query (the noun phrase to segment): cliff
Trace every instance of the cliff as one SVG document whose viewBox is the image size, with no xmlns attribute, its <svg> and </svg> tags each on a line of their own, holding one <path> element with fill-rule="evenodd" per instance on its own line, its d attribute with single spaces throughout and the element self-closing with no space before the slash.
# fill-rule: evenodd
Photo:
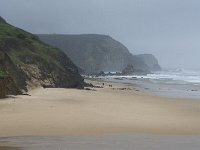
<svg viewBox="0 0 200 150">
<path fill-rule="evenodd" d="M 5 98 L 7 94 L 8 95 L 14 95 L 21 94 L 21 92 L 16 85 L 12 77 L 7 76 L 3 77 L 1 75 L 0 80 L 0 98 Z"/>
<path fill-rule="evenodd" d="M 150 54 L 139 54 L 141 55 L 136 55 L 136 57 L 137 57 L 143 61 L 148 67 L 151 71 L 157 71 L 161 70 L 161 66 L 160 68 L 158 61 L 155 57 L 154 55 Z"/>
<path fill-rule="evenodd" d="M 140 57 L 134 55 L 130 53 L 128 49 L 122 44 L 109 36 L 103 35 L 90 34 L 80 35 L 60 35 L 54 34 L 52 35 L 38 35 L 40 39 L 44 42 L 53 46 L 59 48 L 65 52 L 79 68 L 80 68 L 87 74 L 95 73 L 99 73 L 101 71 L 107 72 L 110 71 L 119 71 L 121 72 L 127 65 L 132 64 L 136 70 L 145 71 L 143 72 L 150 71 L 151 67 Z"/>
<path fill-rule="evenodd" d="M 19 91 L 19 89 L 24 89 L 22 90 L 27 91 L 26 86 L 26 79 L 27 77 L 25 73 L 23 73 L 23 71 L 15 65 L 8 55 L 2 50 L 1 45 L 0 47 L 0 76 L 2 80 L 2 81 L 6 81 L 4 79 L 12 78 L 13 81 L 12 82 L 16 83 L 17 91 Z M 8 80 L 11 81 L 11 79 Z M 12 93 L 15 94 L 17 93 Z"/>
<path fill-rule="evenodd" d="M 27 91 L 27 87 L 32 86 L 54 87 L 69 88 L 82 88 L 84 84 L 83 79 L 78 72 L 77 68 L 67 56 L 60 50 L 52 47 L 48 45 L 41 42 L 38 37 L 21 29 L 15 27 L 6 23 L 4 19 L 0 18 L 0 68 L 1 72 L 3 72 L 12 79 L 15 85 L 16 89 L 20 89 L 22 91 Z M 4 78 L 0 83 L 2 88 L 6 86 L 2 86 L 5 82 Z"/>
</svg>

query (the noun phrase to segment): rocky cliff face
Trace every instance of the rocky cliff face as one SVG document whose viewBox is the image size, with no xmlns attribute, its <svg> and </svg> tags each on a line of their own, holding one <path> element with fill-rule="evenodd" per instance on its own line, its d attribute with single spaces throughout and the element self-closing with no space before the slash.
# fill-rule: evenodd
<svg viewBox="0 0 200 150">
<path fill-rule="evenodd" d="M 144 63 L 145 61 L 145 63 L 151 71 L 160 71 L 161 69 L 161 68 L 158 63 L 158 61 L 155 57 L 154 55 L 150 54 L 139 54 L 141 55 L 136 55 L 136 57 L 137 57 L 143 61 Z"/>
<path fill-rule="evenodd" d="M 148 70 L 135 69 L 135 67 L 131 64 L 128 65 L 122 70 L 121 75 L 146 75 L 152 73 Z"/>
<path fill-rule="evenodd" d="M 84 84 L 83 79 L 78 72 L 78 69 L 66 55 L 66 54 L 59 50 L 45 44 L 40 41 L 38 37 L 27 32 L 12 26 L 6 23 L 0 17 L 0 72 L 6 73 L 7 77 L 9 77 L 9 81 L 13 80 L 14 84 L 13 87 L 15 87 L 17 92 L 18 89 L 26 91 L 28 86 L 58 87 L 69 88 L 67 87 L 78 88 L 82 88 Z M 8 78 L 3 77 L 0 73 L 0 77 L 2 77 L 1 83 L 1 88 L 4 87 L 3 83 L 7 83 Z"/>
<path fill-rule="evenodd" d="M 26 79 L 28 78 L 24 72 L 14 64 L 10 58 L 1 48 L 1 45 L 0 48 L 0 67 L 1 73 L 0 75 L 1 79 L 8 79 L 9 76 L 9 81 L 11 81 L 10 77 L 11 79 L 12 77 L 12 82 L 16 83 L 14 87 L 18 87 L 16 89 L 18 92 L 20 88 L 21 89 L 25 91 L 27 91 L 26 84 Z M 15 94 L 17 93 L 12 93 Z"/>
<path fill-rule="evenodd" d="M 15 82 L 14 82 L 13 78 L 8 76 L 3 76 L 5 77 L 0 77 L 0 98 L 5 98 L 7 94 L 8 95 L 14 95 L 21 94 L 21 93 L 20 89 L 17 88 L 19 87 L 17 87 Z"/>
<path fill-rule="evenodd" d="M 81 68 L 87 73 L 97 73 L 101 71 L 122 71 L 128 64 L 132 64 L 136 70 L 142 70 L 146 72 L 146 70 L 150 70 L 152 69 L 151 65 L 148 64 L 149 61 L 144 61 L 143 58 L 145 57 L 136 56 L 132 55 L 124 45 L 108 36 L 104 35 L 38 35 L 40 39 L 44 42 L 49 44 L 55 47 L 57 47 L 64 51 L 73 61 L 77 66 Z"/>
<path fill-rule="evenodd" d="M 130 54 L 126 48 L 126 47 L 118 43 L 118 42 L 107 36 L 99 35 L 39 35 L 40 39 L 46 43 L 59 48 L 63 50 L 73 61 L 78 67 L 82 68 L 85 72 L 90 73 L 95 73 L 101 71 L 118 71 L 122 69 L 126 64 L 126 60 L 124 59 L 125 57 L 130 55 Z"/>
</svg>

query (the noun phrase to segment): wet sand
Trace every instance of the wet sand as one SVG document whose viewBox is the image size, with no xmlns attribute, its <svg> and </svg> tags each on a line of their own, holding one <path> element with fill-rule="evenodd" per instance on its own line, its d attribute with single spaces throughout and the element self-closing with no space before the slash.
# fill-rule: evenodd
<svg viewBox="0 0 200 150">
<path fill-rule="evenodd" d="M 22 148 L 16 147 L 4 146 L 0 146 L 0 150 L 22 150 Z"/>
<path fill-rule="evenodd" d="M 15 148 L 17 149 L 0 149 L 1 150 L 199 150 L 200 144 L 200 136 L 181 136 L 163 135 L 159 135 L 137 134 L 113 134 L 115 135 L 97 136 L 76 136 L 54 137 L 20 137 L 4 138 L 0 138 L 0 143 L 11 145 L 16 147 L 21 145 L 21 149 Z"/>
<path fill-rule="evenodd" d="M 174 147 L 178 146 L 182 139 L 189 142 L 187 146 L 198 145 L 200 132 L 200 100 L 180 99 L 176 99 L 145 95 L 143 92 L 131 87 L 116 83 L 111 87 L 109 87 L 109 83 L 105 83 L 104 88 L 97 88 L 90 90 L 62 89 L 37 89 L 30 92 L 31 96 L 19 96 L 2 100 L 0 100 L 0 137 L 10 137 L 10 142 L 5 143 L 5 138 L 0 138 L 0 146 L 9 146 L 20 147 L 26 144 L 27 136 L 31 137 L 30 141 L 41 136 L 45 136 L 44 141 L 40 145 L 44 145 L 45 141 L 52 143 L 51 137 L 58 137 L 57 143 L 71 139 L 72 137 L 71 149 L 78 149 L 78 145 L 80 149 L 87 149 L 87 143 L 90 146 L 94 146 L 93 149 L 101 149 L 102 146 L 98 147 L 98 141 L 103 139 L 104 149 L 117 148 L 113 142 L 118 142 L 122 145 L 121 149 L 128 144 L 131 150 L 133 146 L 132 142 L 136 144 L 136 148 L 140 146 L 145 150 L 145 145 L 152 144 L 153 148 L 151 149 L 156 149 L 156 144 L 158 141 L 158 147 L 166 145 L 171 143 L 173 146 L 173 142 L 168 137 L 177 135 L 181 136 L 176 139 Z M 15 136 L 21 137 L 21 141 L 19 145 L 15 144 Z M 113 143 L 106 142 L 113 134 L 118 136 L 112 136 Z M 74 148 L 73 147 L 73 137 L 78 138 L 78 143 L 74 143 Z M 149 137 L 138 135 L 139 134 L 151 134 Z M 127 134 L 131 134 L 133 136 L 133 140 L 128 140 L 130 138 Z M 81 137 L 86 138 L 84 143 L 81 144 Z M 102 85 L 102 83 L 93 81 L 97 85 Z M 96 136 L 103 136 L 100 139 Z M 158 139 L 163 139 L 160 143 Z M 158 138 L 154 139 L 155 134 Z M 65 138 L 59 139 L 61 136 Z M 122 133 L 126 136 L 121 136 Z M 126 143 L 127 139 L 129 143 Z"/>
<path fill-rule="evenodd" d="M 138 79 L 132 78 L 116 78 L 110 77 L 108 78 L 106 77 L 101 79 L 102 80 L 110 82 L 118 83 L 122 83 L 130 86 L 139 88 L 145 92 L 146 94 L 159 96 L 169 98 L 191 99 L 200 99 L 200 84 L 196 83 L 180 83 L 177 81 L 173 81 L 165 79 L 166 80 L 155 80 L 142 78 Z"/>
</svg>

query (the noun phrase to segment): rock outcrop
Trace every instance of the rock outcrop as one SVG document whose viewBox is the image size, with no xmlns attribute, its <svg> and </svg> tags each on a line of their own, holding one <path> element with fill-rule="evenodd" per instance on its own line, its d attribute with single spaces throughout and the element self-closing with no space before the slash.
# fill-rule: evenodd
<svg viewBox="0 0 200 150">
<path fill-rule="evenodd" d="M 152 73 L 151 72 L 147 70 L 145 70 L 135 69 L 133 65 L 131 64 L 130 64 L 126 66 L 122 71 L 121 75 L 144 75 Z"/>
<path fill-rule="evenodd" d="M 6 76 L 2 77 L 1 75 L 0 80 L 0 98 L 5 98 L 7 94 L 8 95 L 14 95 L 21 94 L 20 88 L 19 90 L 18 88 L 15 83 L 12 77 Z"/>
<path fill-rule="evenodd" d="M 24 72 L 14 64 L 8 55 L 2 50 L 1 45 L 0 48 L 0 70 L 1 74 L 0 75 L 1 79 L 8 79 L 9 76 L 9 81 L 11 81 L 11 77 L 15 84 L 14 88 L 15 86 L 16 88 L 17 86 L 16 91 L 20 91 L 18 90 L 21 89 L 25 91 L 27 91 L 26 84 L 27 86 L 26 81 L 27 77 L 28 78 Z M 12 93 L 15 94 L 17 93 Z"/>
<path fill-rule="evenodd" d="M 19 88 L 22 91 L 27 91 L 27 87 L 32 86 L 54 87 L 69 88 L 81 88 L 85 85 L 83 79 L 79 73 L 77 67 L 73 63 L 66 55 L 65 53 L 58 49 L 52 47 L 48 45 L 41 42 L 38 37 L 32 34 L 20 29 L 6 23 L 4 19 L 0 18 L 0 72 L 6 73 L 6 77 L 3 77 L 3 75 L 0 75 L 1 79 L 1 91 L 3 92 L 4 83 L 8 84 L 8 82 L 12 83 L 12 87 L 14 87 L 17 92 Z M 8 91 L 14 91 L 13 89 Z M 13 82 L 10 81 L 13 80 Z"/>
<path fill-rule="evenodd" d="M 101 72 L 99 71 L 110 72 L 121 72 L 128 64 L 132 64 L 136 70 L 140 70 L 146 72 L 147 70 L 150 71 L 152 69 L 140 56 L 132 55 L 129 51 L 124 45 L 110 37 L 111 36 L 101 35 L 92 34 L 88 35 L 58 35 L 54 34 L 52 35 L 38 35 L 40 39 L 44 42 L 53 46 L 59 48 L 65 52 L 79 68 L 81 68 L 87 74 L 95 74 Z"/>
<path fill-rule="evenodd" d="M 125 67 L 122 71 L 122 75 L 124 75 L 133 74 L 135 71 L 134 67 L 132 66 L 134 65 L 127 65 L 127 67 Z"/>
<path fill-rule="evenodd" d="M 154 55 L 150 54 L 139 54 L 141 55 L 136 55 L 136 57 L 137 57 L 143 61 L 144 63 L 145 61 L 145 63 L 149 68 L 151 71 L 160 71 L 161 69 L 161 68 L 158 63 L 158 61 L 155 57 Z"/>
</svg>

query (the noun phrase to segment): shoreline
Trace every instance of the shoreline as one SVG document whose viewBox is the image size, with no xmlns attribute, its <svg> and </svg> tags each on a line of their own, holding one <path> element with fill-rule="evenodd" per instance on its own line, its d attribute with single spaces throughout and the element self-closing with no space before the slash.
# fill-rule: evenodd
<svg viewBox="0 0 200 150">
<path fill-rule="evenodd" d="M 168 150 L 170 146 L 170 150 L 186 150 L 192 148 L 196 150 L 200 148 L 200 101 L 193 99 L 179 99 L 154 96 L 150 95 L 138 87 L 133 87 L 132 85 L 121 83 L 107 82 L 95 80 L 87 80 L 87 82 L 103 88 L 88 88 L 84 90 L 72 89 L 56 89 L 52 88 L 48 89 L 39 88 L 31 90 L 29 93 L 31 96 L 22 95 L 0 100 L 0 150 L 54 150 L 56 149 L 61 150 L 65 149 L 78 150 L 119 150 L 123 149 L 130 150 L 134 148 L 141 150 L 147 150 L 151 149 L 158 150 Z"/>
<path fill-rule="evenodd" d="M 164 98 L 181 99 L 185 99 L 200 100 L 200 84 L 194 84 L 190 83 L 186 84 L 182 84 L 174 82 L 175 83 L 168 83 L 161 81 L 157 81 L 149 79 L 142 78 L 138 79 L 135 78 L 117 77 L 118 78 L 112 77 L 107 76 L 109 77 L 104 76 L 106 77 L 95 78 L 97 79 L 93 78 L 92 80 L 98 80 L 101 82 L 105 81 L 106 82 L 119 83 L 123 85 L 133 87 L 138 89 L 144 92 L 145 94 L 145 95 L 162 97 Z"/>
<path fill-rule="evenodd" d="M 13 98 L 8 98 L 0 101 L 0 117 L 1 121 L 0 128 L 0 137 L 21 136 L 29 135 L 30 136 L 65 136 L 69 135 L 73 136 L 96 135 L 104 135 L 122 133 L 141 133 L 167 135 L 200 135 L 200 101 L 196 100 L 178 99 L 166 98 L 155 96 L 146 95 L 144 92 L 136 88 L 117 83 L 112 83 L 108 83 L 104 83 L 104 88 L 92 88 L 92 90 L 62 89 L 37 89 L 30 91 L 31 96 L 17 96 Z M 98 86 L 103 84 L 102 82 L 96 81 L 88 81 Z M 112 88 L 108 85 L 112 84 Z"/>
<path fill-rule="evenodd" d="M 63 150 L 67 149 L 74 150 L 103 150 L 101 149 L 108 150 L 130 150 L 134 149 L 143 150 L 147 150 L 151 149 L 156 150 L 186 150 L 190 149 L 194 150 L 198 150 L 200 145 L 200 136 L 187 136 L 157 135 L 135 134 L 114 134 L 116 135 L 98 136 L 72 136 L 46 137 L 42 136 L 38 137 L 22 137 L 0 138 L 0 150 L 56 150 Z M 8 148 L 10 149 L 6 149 L 4 147 Z"/>
</svg>

